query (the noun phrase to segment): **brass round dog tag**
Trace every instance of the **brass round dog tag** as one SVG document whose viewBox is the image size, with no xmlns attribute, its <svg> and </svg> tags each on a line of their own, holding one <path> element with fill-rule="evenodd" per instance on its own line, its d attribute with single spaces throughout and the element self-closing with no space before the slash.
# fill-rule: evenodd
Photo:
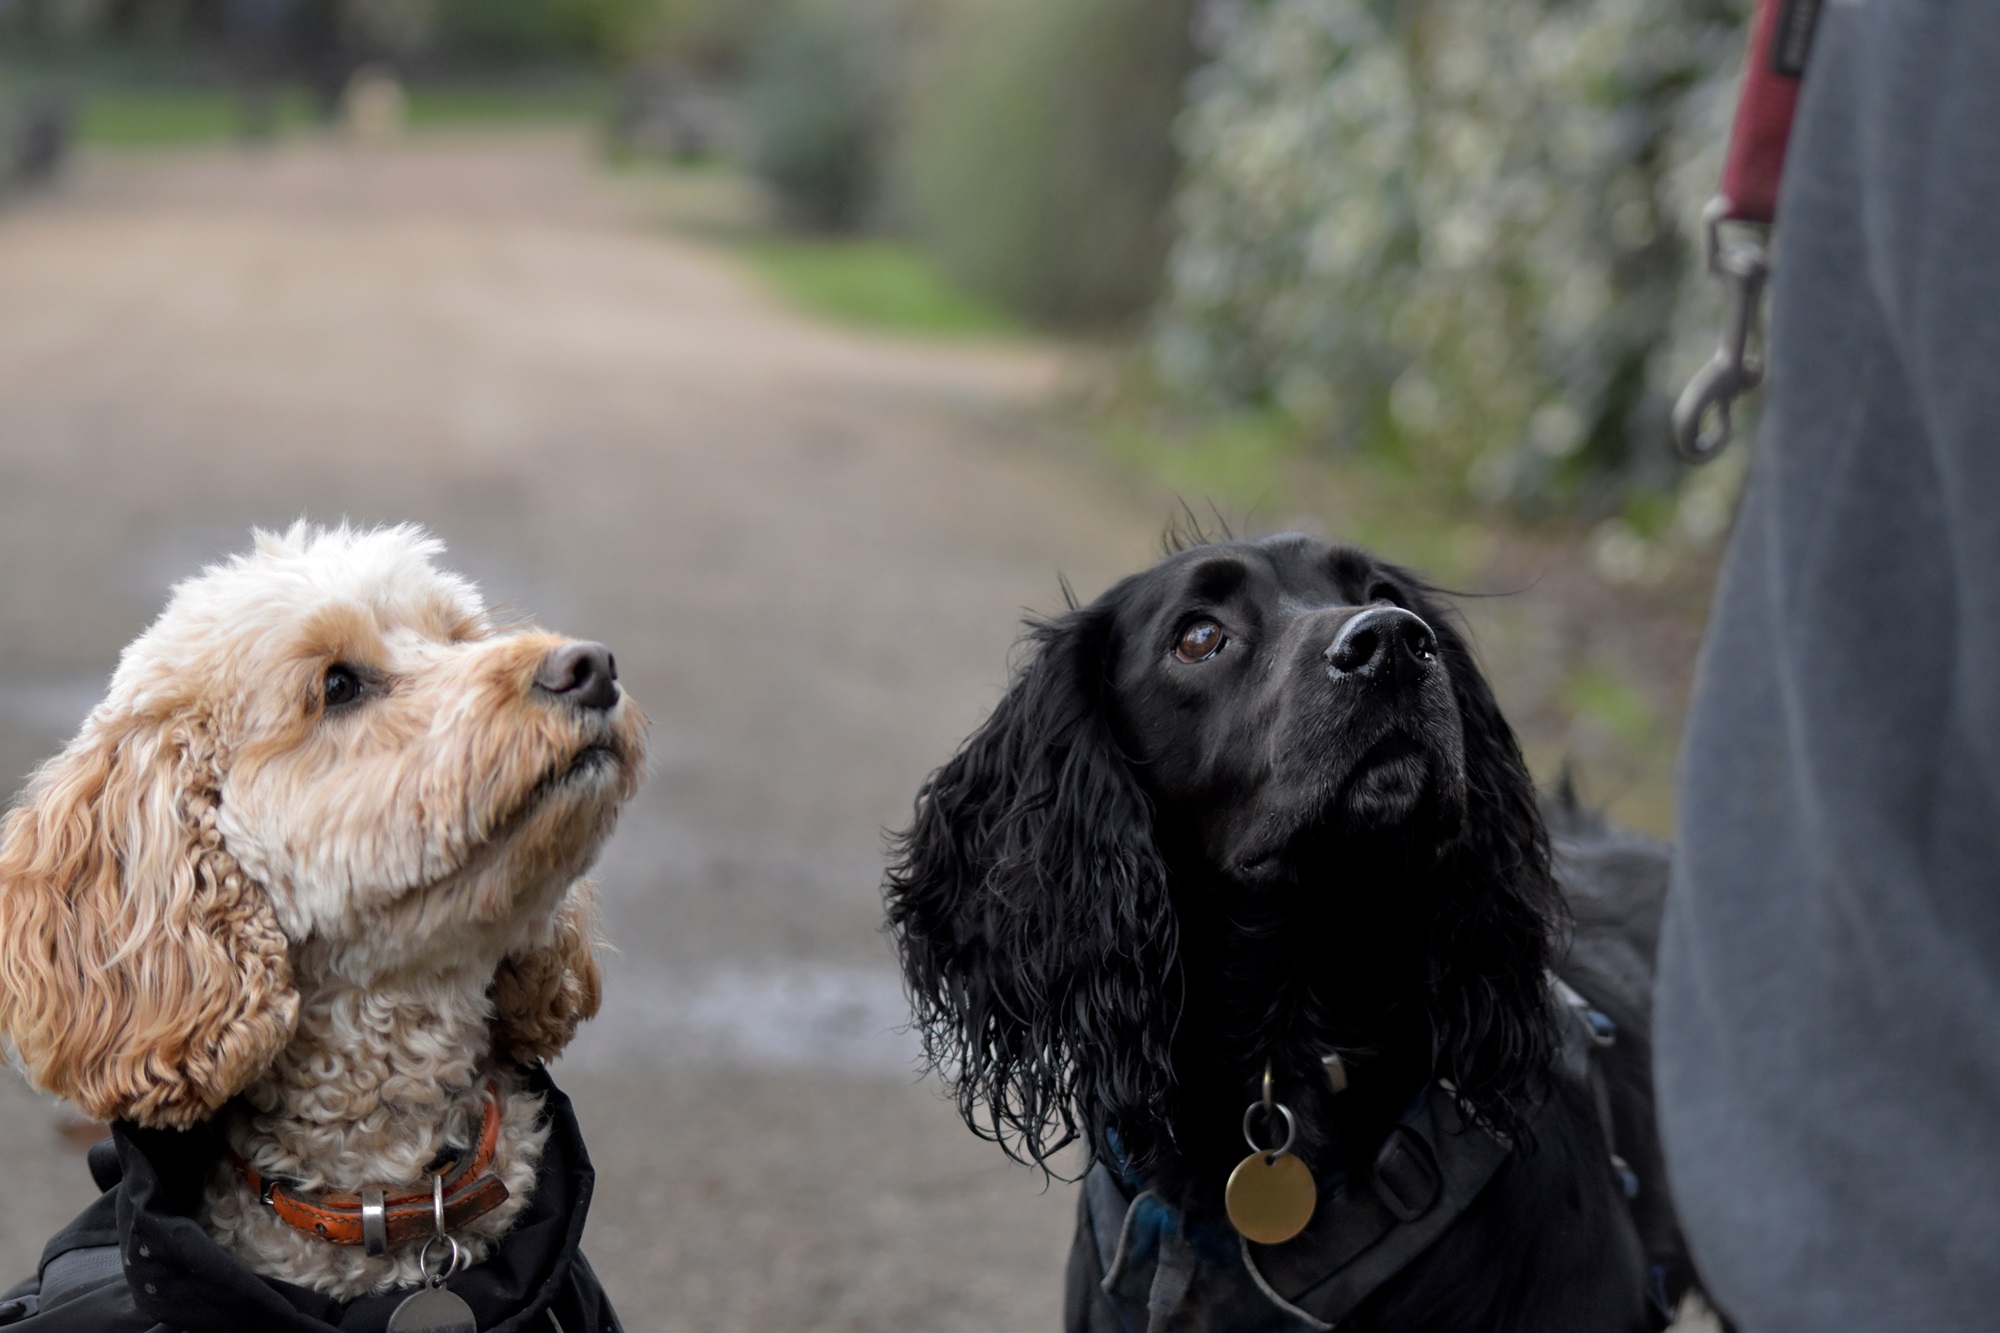
<svg viewBox="0 0 2000 1333">
<path fill-rule="evenodd" d="M 403 1301 L 392 1314 L 386 1326 L 386 1333 L 477 1333 L 477 1324 L 471 1308 L 456 1294 L 440 1286 L 425 1288 L 414 1293 Z"/>
<path fill-rule="evenodd" d="M 1286 1151 L 1273 1155 L 1254 1151 L 1237 1165 L 1229 1177 L 1225 1193 L 1226 1210 L 1232 1224 L 1248 1239 L 1268 1246 L 1282 1243 L 1299 1234 L 1309 1224 L 1316 1207 L 1316 1186 L 1311 1173 L 1302 1160 Z"/>
</svg>

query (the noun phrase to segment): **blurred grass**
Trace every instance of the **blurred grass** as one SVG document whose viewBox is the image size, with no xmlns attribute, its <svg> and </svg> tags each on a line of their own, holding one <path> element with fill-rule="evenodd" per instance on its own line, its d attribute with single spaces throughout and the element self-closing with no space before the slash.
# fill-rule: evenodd
<svg viewBox="0 0 2000 1333">
<path fill-rule="evenodd" d="M 863 328 L 922 336 L 992 336 L 1014 332 L 1016 325 L 998 309 L 959 290 L 915 245 L 884 239 L 806 239 L 770 235 L 744 240 L 736 248 L 765 282 L 791 303 L 810 314 Z"/>
<path fill-rule="evenodd" d="M 641 214 L 652 224 L 713 246 L 745 265 L 760 282 L 793 307 L 814 317 L 862 330 L 920 337 L 972 339 L 1023 336 L 1020 326 L 995 305 L 964 291 L 918 246 L 895 238 L 809 236 L 780 227 L 768 190 L 744 171 L 720 162 L 670 162 L 636 156 L 608 163 Z"/>
<path fill-rule="evenodd" d="M 1197 493 L 1233 507 L 1252 508 L 1269 503 L 1280 492 L 1287 460 L 1296 453 L 1292 427 L 1275 411 L 1239 414 L 1205 425 L 1190 435 L 1175 439 L 1139 423 L 1112 421 L 1101 429 L 1100 438 L 1109 453 L 1126 466 L 1148 474 L 1175 490 Z"/>
<path fill-rule="evenodd" d="M 243 137 L 242 101 L 227 88 L 192 85 L 132 85 L 86 86 L 77 93 L 80 107 L 79 140 L 88 146 L 124 149 L 187 147 L 234 141 Z M 574 125 L 602 119 L 611 105 L 611 86 L 599 81 L 540 87 L 416 84 L 406 88 L 406 126 L 411 132 L 483 126 Z M 281 136 L 324 128 L 305 89 L 289 87 L 276 97 L 274 129 Z M 19 75 L 0 83 L 26 84 Z"/>
<path fill-rule="evenodd" d="M 243 117 L 240 101 L 224 91 L 203 89 L 131 89 L 87 94 L 83 100 L 79 137 L 84 144 L 102 147 L 127 148 L 175 147 L 223 141 L 241 137 Z M 309 100 L 302 91 L 288 91 L 277 100 L 275 126 L 281 134 L 311 125 L 314 120 Z"/>
</svg>

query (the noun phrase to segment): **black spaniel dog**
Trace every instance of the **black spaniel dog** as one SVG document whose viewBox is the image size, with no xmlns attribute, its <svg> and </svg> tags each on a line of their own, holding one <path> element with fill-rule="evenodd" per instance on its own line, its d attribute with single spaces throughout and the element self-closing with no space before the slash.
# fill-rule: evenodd
<svg viewBox="0 0 2000 1333">
<path fill-rule="evenodd" d="M 1653 1128 L 1647 1034 L 1652 947 L 1665 871 L 1664 849 L 1567 813 L 1567 883 L 1514 736 L 1448 614 L 1423 582 L 1356 549 L 1286 534 L 1258 541 L 1195 542 L 1030 633 L 1031 653 L 993 715 L 925 785 L 887 877 L 887 907 L 926 1048 L 974 1131 L 1039 1164 L 1080 1137 L 1089 1155 L 1069 1276 L 1066 1324 L 1071 1331 L 1341 1329 L 1343 1333 L 1612 1333 L 1661 1328 L 1693 1278 L 1665 1190 Z M 1226 1184 L 1246 1157 L 1300 1159 L 1312 1179 L 1305 1229 L 1289 1240 L 1240 1235 Z"/>
</svg>

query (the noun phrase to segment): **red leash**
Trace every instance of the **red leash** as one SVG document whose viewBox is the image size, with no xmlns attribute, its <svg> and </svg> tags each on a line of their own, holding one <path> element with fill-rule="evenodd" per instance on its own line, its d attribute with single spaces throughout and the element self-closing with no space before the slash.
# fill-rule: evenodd
<svg viewBox="0 0 2000 1333">
<path fill-rule="evenodd" d="M 1704 211 L 1708 269 L 1732 288 L 1731 308 L 1719 350 L 1688 384 L 1673 409 L 1672 432 L 1676 447 L 1688 462 L 1706 462 L 1720 453 L 1731 440 L 1733 401 L 1762 381 L 1764 365 L 1756 343 L 1762 291 L 1769 273 L 1768 233 L 1776 218 L 1778 194 L 1797 98 L 1822 0 L 1758 0 L 1742 89 L 1728 149 L 1721 190 Z M 1737 224 L 1725 236 L 1723 224 Z"/>
</svg>

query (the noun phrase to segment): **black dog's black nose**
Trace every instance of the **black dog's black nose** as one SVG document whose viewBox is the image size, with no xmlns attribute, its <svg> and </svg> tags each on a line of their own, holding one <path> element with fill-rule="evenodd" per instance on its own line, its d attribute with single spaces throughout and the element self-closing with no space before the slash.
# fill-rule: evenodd
<svg viewBox="0 0 2000 1333">
<path fill-rule="evenodd" d="M 550 652 L 538 668 L 534 683 L 536 688 L 585 708 L 602 711 L 611 708 L 619 699 L 615 658 L 603 644 L 592 642 L 574 642 Z"/>
<path fill-rule="evenodd" d="M 1364 610 L 1345 621 L 1324 657 L 1335 674 L 1400 676 L 1421 674 L 1435 662 L 1438 644 L 1433 630 L 1419 617 L 1404 608 L 1378 605 Z"/>
</svg>

